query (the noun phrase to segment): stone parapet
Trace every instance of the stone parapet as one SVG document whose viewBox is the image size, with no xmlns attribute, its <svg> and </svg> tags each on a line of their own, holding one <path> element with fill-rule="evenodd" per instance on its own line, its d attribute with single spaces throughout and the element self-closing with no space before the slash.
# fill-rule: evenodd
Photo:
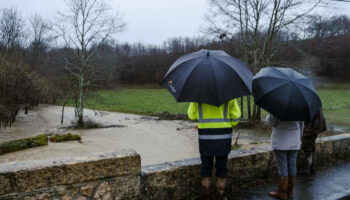
<svg viewBox="0 0 350 200">
<path fill-rule="evenodd" d="M 200 181 L 199 172 L 201 163 L 200 158 L 196 158 L 141 167 L 140 157 L 135 151 L 127 150 L 119 152 L 99 153 L 55 160 L 33 161 L 22 163 L 8 163 L 0 164 L 0 199 L 53 200 L 74 200 L 99 199 L 103 200 L 116 199 L 140 199 L 144 200 L 163 199 L 196 199 L 200 194 Z M 233 197 L 237 191 L 250 186 L 267 182 L 276 176 L 276 163 L 274 155 L 270 148 L 255 148 L 247 150 L 236 150 L 229 153 L 228 168 L 229 172 L 227 188 L 228 197 Z M 345 160 L 350 160 L 350 133 L 317 139 L 316 148 L 318 167 L 330 166 Z"/>
<path fill-rule="evenodd" d="M 33 199 L 46 199 L 56 196 L 61 198 L 71 196 L 75 196 L 80 195 L 87 198 L 108 196 L 113 197 L 119 196 L 125 194 L 138 193 L 140 185 L 140 179 L 139 175 L 141 166 L 140 156 L 133 150 L 126 150 L 124 151 L 92 154 L 69 158 L 62 158 L 58 160 L 54 160 L 34 161 L 22 163 L 10 163 L 0 164 L 0 199 L 16 199 L 20 197 L 33 197 Z"/>
<path fill-rule="evenodd" d="M 144 199 L 196 199 L 200 194 L 200 180 L 199 176 L 200 162 L 200 158 L 195 158 L 186 160 L 141 167 L 142 171 L 143 193 Z M 233 151 L 229 154 L 228 167 L 229 172 L 228 175 L 227 194 L 234 199 L 235 192 L 253 185 L 266 183 L 277 176 L 276 162 L 273 151 L 268 147 L 264 148 L 254 148 L 247 150 L 237 150 Z M 350 160 L 350 134 L 342 134 L 318 139 L 316 144 L 317 160 L 318 167 L 328 167 L 345 160 Z M 215 184 L 214 178 L 212 182 Z M 212 189 L 214 190 L 214 185 Z"/>
</svg>

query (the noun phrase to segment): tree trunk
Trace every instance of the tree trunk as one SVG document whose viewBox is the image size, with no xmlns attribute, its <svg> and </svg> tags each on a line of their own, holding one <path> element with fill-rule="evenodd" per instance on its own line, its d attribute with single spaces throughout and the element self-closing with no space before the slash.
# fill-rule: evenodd
<svg viewBox="0 0 350 200">
<path fill-rule="evenodd" d="M 257 106 L 257 109 L 255 119 L 260 121 L 261 119 L 261 107 Z"/>
<path fill-rule="evenodd" d="M 251 119 L 252 115 L 251 117 L 251 107 L 250 96 L 247 96 L 247 105 L 248 119 Z"/>
<path fill-rule="evenodd" d="M 83 116 L 79 116 L 78 121 L 78 125 L 77 123 L 78 127 L 82 128 L 80 127 L 84 127 L 84 125 Z"/>
<path fill-rule="evenodd" d="M 245 118 L 244 117 L 244 105 L 243 107 L 244 103 L 244 99 L 242 95 L 241 100 L 241 119 Z"/>
<path fill-rule="evenodd" d="M 64 112 L 65 106 L 67 102 L 67 100 L 63 103 L 62 108 L 61 120 L 61 124 L 63 124 L 64 116 Z"/>
<path fill-rule="evenodd" d="M 234 144 L 237 145 L 238 145 L 238 140 L 240 136 L 240 131 L 238 131 L 238 135 L 237 136 Z"/>
<path fill-rule="evenodd" d="M 79 87 L 79 91 L 78 108 L 78 126 L 83 125 L 83 111 L 84 107 L 83 103 L 84 99 L 83 101 L 84 95 L 84 78 L 83 73 L 80 74 Z"/>
<path fill-rule="evenodd" d="M 253 110 L 252 119 L 255 119 L 256 115 L 256 112 L 257 108 L 255 107 L 257 107 L 255 103 L 253 105 Z"/>
<path fill-rule="evenodd" d="M 79 116 L 78 115 L 78 101 L 76 95 L 74 98 L 75 107 L 74 109 L 75 117 Z"/>
</svg>

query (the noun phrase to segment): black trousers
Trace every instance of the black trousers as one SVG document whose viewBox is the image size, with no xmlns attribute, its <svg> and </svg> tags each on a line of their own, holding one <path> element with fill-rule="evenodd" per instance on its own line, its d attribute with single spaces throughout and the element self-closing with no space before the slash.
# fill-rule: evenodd
<svg viewBox="0 0 350 200">
<path fill-rule="evenodd" d="M 222 156 L 209 156 L 201 155 L 201 159 L 202 163 L 201 165 L 200 172 L 201 177 L 211 177 L 213 168 L 214 159 L 215 157 L 216 165 L 215 163 L 216 171 L 216 177 L 221 178 L 227 178 L 228 171 L 227 166 L 228 155 Z"/>
<path fill-rule="evenodd" d="M 301 149 L 305 152 L 313 152 L 314 154 L 315 150 L 315 142 L 317 138 L 317 134 L 312 134 L 314 135 L 303 135 L 301 140 L 302 142 Z"/>
</svg>

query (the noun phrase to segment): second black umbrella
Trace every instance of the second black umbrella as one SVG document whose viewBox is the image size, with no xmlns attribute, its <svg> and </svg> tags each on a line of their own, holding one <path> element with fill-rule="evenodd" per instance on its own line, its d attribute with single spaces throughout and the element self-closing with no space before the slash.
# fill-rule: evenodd
<svg viewBox="0 0 350 200">
<path fill-rule="evenodd" d="M 307 121 L 312 119 L 312 118 L 322 105 L 319 97 L 310 79 L 302 75 L 291 68 L 287 68 L 265 67 L 256 74 L 253 79 L 253 94 L 255 103 L 277 117 L 278 118 L 283 121 Z"/>
</svg>

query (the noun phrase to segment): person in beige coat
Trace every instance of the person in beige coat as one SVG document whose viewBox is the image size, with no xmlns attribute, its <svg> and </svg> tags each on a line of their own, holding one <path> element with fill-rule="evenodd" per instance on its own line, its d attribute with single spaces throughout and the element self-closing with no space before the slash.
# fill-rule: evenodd
<svg viewBox="0 0 350 200">
<path fill-rule="evenodd" d="M 282 121 L 273 115 L 269 114 L 266 119 L 267 123 L 272 126 L 271 146 L 274 151 L 277 163 L 279 178 L 279 185 L 278 190 L 273 192 L 269 192 L 270 196 L 277 199 L 285 199 L 293 197 L 293 191 L 297 173 L 297 169 L 296 164 L 298 152 L 301 147 L 301 137 L 303 130 L 304 122 L 300 121 Z"/>
</svg>

